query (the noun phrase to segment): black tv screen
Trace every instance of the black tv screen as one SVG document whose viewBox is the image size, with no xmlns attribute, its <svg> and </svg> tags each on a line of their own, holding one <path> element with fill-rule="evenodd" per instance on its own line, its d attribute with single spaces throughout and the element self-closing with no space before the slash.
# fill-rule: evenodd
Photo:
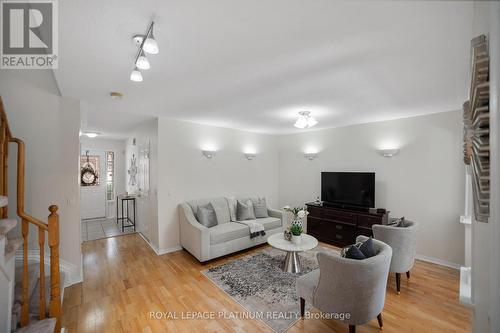
<svg viewBox="0 0 500 333">
<path fill-rule="evenodd" d="M 375 173 L 353 172 L 321 172 L 321 197 L 324 202 L 346 206 L 369 207 L 375 207 Z"/>
</svg>

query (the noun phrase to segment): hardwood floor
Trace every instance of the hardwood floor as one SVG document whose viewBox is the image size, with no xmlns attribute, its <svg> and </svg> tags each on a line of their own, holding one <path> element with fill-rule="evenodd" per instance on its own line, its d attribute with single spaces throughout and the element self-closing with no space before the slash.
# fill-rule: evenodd
<svg viewBox="0 0 500 333">
<path fill-rule="evenodd" d="M 213 320 L 203 319 L 150 319 L 150 312 L 175 312 L 179 318 L 181 313 L 209 311 L 217 314 L 222 311 L 244 314 L 245 310 L 204 276 L 200 271 L 258 250 L 262 247 L 201 265 L 188 253 L 183 250 L 158 257 L 138 234 L 133 234 L 85 242 L 83 246 L 84 282 L 65 289 L 62 322 L 67 332 L 264 332 L 273 332 L 257 319 L 218 318 Z M 397 296 L 394 273 L 389 278 L 385 307 L 383 312 L 384 332 L 471 332 L 471 311 L 458 302 L 459 273 L 455 270 L 417 260 L 409 281 L 402 275 L 401 294 Z M 340 322 L 323 319 L 298 320 L 286 333 L 311 332 L 348 332 L 348 326 Z M 370 322 L 357 328 L 357 333 L 380 332 L 376 317 Z"/>
</svg>

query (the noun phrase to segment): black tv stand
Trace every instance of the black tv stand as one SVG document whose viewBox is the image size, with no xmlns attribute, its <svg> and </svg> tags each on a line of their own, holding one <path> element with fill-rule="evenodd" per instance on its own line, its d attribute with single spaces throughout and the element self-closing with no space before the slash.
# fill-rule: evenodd
<svg viewBox="0 0 500 333">
<path fill-rule="evenodd" d="M 318 204 L 316 203 L 307 203 L 309 214 L 307 218 L 307 233 L 315 237 L 320 241 L 341 247 L 355 243 L 356 236 L 360 235 L 373 236 L 371 228 L 373 224 L 387 224 L 389 212 L 384 209 L 380 209 L 375 212 L 370 212 L 371 210 L 367 208 L 340 206 L 333 206 L 329 203 Z"/>
<path fill-rule="evenodd" d="M 354 206 L 344 204 L 325 202 L 323 202 L 322 205 L 324 207 L 328 207 L 342 209 L 351 211 L 368 212 L 369 212 L 369 208 L 364 207 Z"/>
</svg>

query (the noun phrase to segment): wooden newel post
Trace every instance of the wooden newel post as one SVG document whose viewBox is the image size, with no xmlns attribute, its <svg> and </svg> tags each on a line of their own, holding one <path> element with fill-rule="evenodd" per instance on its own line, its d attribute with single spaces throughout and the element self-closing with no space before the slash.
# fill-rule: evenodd
<svg viewBox="0 0 500 333">
<path fill-rule="evenodd" d="M 52 204 L 49 208 L 50 214 L 48 218 L 48 240 L 50 251 L 50 284 L 51 288 L 50 292 L 49 317 L 57 319 L 57 322 L 55 332 L 59 333 L 61 328 L 61 308 L 60 285 L 59 249 L 59 217 L 57 213 L 58 207 Z"/>
</svg>

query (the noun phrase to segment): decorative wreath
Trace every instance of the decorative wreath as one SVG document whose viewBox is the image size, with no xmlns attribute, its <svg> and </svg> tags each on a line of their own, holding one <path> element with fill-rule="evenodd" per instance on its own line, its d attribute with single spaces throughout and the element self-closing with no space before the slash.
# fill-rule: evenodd
<svg viewBox="0 0 500 333">
<path fill-rule="evenodd" d="M 81 168 L 81 182 L 82 186 L 93 186 L 97 185 L 98 179 L 98 174 L 95 169 L 91 167 L 92 166 L 88 163 Z M 88 181 L 91 180 L 90 182 Z"/>
</svg>

